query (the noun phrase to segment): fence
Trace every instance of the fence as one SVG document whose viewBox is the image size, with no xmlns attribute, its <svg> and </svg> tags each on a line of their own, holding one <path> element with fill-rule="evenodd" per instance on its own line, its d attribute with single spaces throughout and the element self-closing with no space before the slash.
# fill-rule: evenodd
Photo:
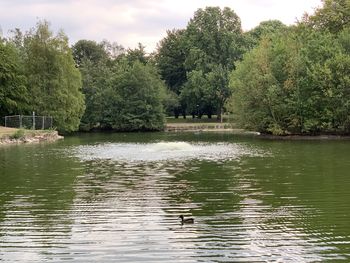
<svg viewBox="0 0 350 263">
<path fill-rule="evenodd" d="M 53 124 L 53 120 L 51 116 L 36 116 L 34 113 L 32 116 L 28 115 L 21 115 L 5 116 L 4 119 L 4 123 L 5 127 L 31 129 L 35 130 L 36 129 L 51 129 Z"/>
</svg>

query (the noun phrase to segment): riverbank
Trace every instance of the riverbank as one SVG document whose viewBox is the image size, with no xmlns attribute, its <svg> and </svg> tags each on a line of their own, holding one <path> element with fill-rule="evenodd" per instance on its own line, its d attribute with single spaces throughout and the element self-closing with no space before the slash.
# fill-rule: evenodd
<svg viewBox="0 0 350 263">
<path fill-rule="evenodd" d="M 270 140 L 350 140 L 350 135 L 334 135 L 330 134 L 312 135 L 288 135 L 280 136 L 268 134 L 263 134 L 258 132 L 243 130 L 245 129 L 236 128 L 233 124 L 227 123 L 167 123 L 165 130 L 167 132 L 226 132 L 243 135 L 250 135 L 255 136 L 258 138 Z"/>
<path fill-rule="evenodd" d="M 281 136 L 265 134 L 261 134 L 260 133 L 259 138 L 270 140 L 303 140 L 307 141 L 314 140 L 350 140 L 350 136 L 346 135 L 287 135 Z"/>
<path fill-rule="evenodd" d="M 212 130 L 219 131 L 229 131 L 233 130 L 233 126 L 231 124 L 227 123 L 167 123 L 165 130 L 167 132 L 172 132 L 193 131 L 214 131 Z"/>
<path fill-rule="evenodd" d="M 59 135 L 57 131 L 47 130 L 34 130 L 36 131 L 23 129 L 9 128 L 0 126 L 0 145 L 20 144 L 25 143 L 32 143 L 49 142 L 53 142 L 60 139 L 63 139 L 63 137 Z"/>
<path fill-rule="evenodd" d="M 253 132 L 238 128 L 235 128 L 233 124 L 227 123 L 220 123 L 214 122 L 216 123 L 169 123 L 166 125 L 165 132 L 219 132 L 226 133 L 224 132 L 243 135 L 251 135 L 256 136 L 261 134 L 257 132 Z"/>
</svg>

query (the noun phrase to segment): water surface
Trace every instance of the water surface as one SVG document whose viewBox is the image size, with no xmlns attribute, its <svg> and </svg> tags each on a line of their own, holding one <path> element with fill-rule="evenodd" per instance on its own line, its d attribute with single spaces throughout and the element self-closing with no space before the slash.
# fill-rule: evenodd
<svg viewBox="0 0 350 263">
<path fill-rule="evenodd" d="M 69 137 L 62 141 L 52 144 L 8 146 L 0 148 L 0 261 L 9 262 L 203 262 L 308 262 L 331 261 L 348 262 L 350 258 L 350 163 L 348 159 L 350 148 L 350 141 L 272 141 L 226 134 L 153 134 L 92 134 Z M 178 218 L 180 214 L 195 217 L 195 224 L 182 226 Z"/>
</svg>

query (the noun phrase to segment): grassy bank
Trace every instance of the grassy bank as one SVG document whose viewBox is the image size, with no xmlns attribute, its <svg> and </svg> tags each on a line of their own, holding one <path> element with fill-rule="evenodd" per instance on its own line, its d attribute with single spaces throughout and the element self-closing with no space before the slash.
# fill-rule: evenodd
<svg viewBox="0 0 350 263">
<path fill-rule="evenodd" d="M 11 144 L 26 143 L 30 143 L 48 141 L 55 141 L 62 138 L 64 137 L 58 135 L 57 131 L 51 130 L 29 130 L 23 129 L 11 128 L 0 126 L 0 144 L 4 145 Z"/>
<path fill-rule="evenodd" d="M 16 133 L 19 129 L 13 128 L 9 128 L 1 126 L 0 127 L 0 139 L 2 138 L 6 138 L 11 136 Z"/>
</svg>

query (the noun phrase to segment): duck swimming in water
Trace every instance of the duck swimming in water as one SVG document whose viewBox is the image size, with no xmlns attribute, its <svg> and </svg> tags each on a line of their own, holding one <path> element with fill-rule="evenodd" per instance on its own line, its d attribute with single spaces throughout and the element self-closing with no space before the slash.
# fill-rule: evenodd
<svg viewBox="0 0 350 263">
<path fill-rule="evenodd" d="M 181 219 L 181 223 L 182 225 L 185 224 L 193 224 L 194 223 L 194 219 L 192 218 L 183 219 L 185 218 L 183 217 L 185 216 L 181 215 L 178 217 Z"/>
</svg>

